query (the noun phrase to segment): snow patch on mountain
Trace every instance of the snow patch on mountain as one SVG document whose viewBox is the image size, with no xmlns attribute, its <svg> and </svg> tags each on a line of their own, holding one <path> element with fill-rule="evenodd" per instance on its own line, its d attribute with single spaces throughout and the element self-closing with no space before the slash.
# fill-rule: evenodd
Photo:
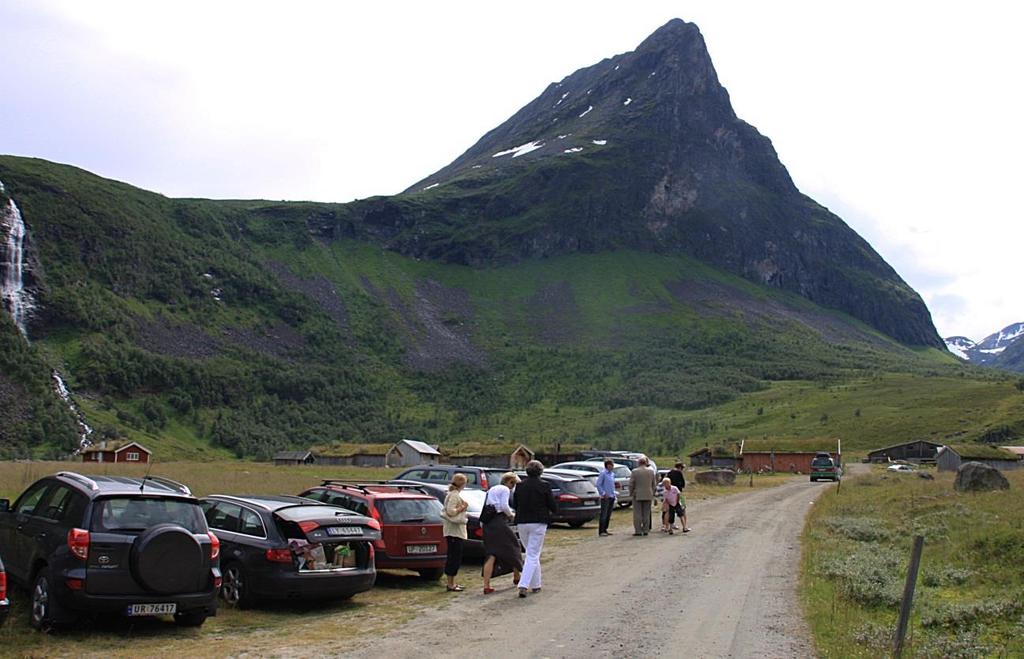
<svg viewBox="0 0 1024 659">
<path fill-rule="evenodd" d="M 541 141 L 533 141 L 516 147 L 495 153 L 492 157 L 499 157 L 511 154 L 513 158 L 526 154 L 541 148 L 545 144 Z"/>
</svg>

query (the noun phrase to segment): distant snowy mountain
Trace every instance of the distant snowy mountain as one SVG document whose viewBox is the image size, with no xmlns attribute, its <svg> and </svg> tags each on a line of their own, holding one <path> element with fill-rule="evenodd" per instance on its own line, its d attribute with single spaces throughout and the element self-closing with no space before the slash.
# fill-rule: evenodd
<svg viewBox="0 0 1024 659">
<path fill-rule="evenodd" d="M 977 364 L 1012 370 L 1023 370 L 1021 364 L 1021 356 L 1024 352 L 1024 322 L 1012 324 L 976 343 L 967 337 L 959 336 L 948 337 L 944 340 L 948 350 L 960 358 Z"/>
<path fill-rule="evenodd" d="M 970 351 L 974 349 L 977 345 L 975 341 L 963 336 L 948 337 L 944 339 L 947 349 L 958 357 L 965 360 L 971 360 Z"/>
</svg>

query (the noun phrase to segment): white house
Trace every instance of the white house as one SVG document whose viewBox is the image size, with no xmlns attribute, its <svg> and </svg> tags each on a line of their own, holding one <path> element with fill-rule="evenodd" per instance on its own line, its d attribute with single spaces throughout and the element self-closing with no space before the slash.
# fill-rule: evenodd
<svg viewBox="0 0 1024 659">
<path fill-rule="evenodd" d="M 385 459 L 385 466 L 392 467 L 414 466 L 424 464 L 437 464 L 441 458 L 440 452 L 434 447 L 420 441 L 403 439 L 392 446 L 387 452 Z"/>
</svg>

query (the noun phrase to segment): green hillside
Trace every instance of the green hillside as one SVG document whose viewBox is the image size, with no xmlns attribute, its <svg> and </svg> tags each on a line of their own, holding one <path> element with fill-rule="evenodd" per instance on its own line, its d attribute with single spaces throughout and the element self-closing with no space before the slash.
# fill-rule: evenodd
<svg viewBox="0 0 1024 659">
<path fill-rule="evenodd" d="M 845 314 L 816 306 L 804 298 L 714 269 L 690 257 L 624 250 L 570 255 L 478 268 L 406 257 L 351 238 L 324 239 L 309 228 L 345 212 L 344 205 L 169 199 L 69 167 L 25 158 L 0 157 L 0 178 L 26 218 L 38 311 L 29 328 L 31 346 L 25 346 L 10 323 L 0 324 L 2 361 L 20 364 L 19 393 L 0 387 L 0 402 L 29 401 L 38 431 L 10 426 L 0 430 L 0 449 L 9 455 L 66 453 L 74 444 L 73 421 L 47 387 L 50 367 L 62 372 L 98 437 L 131 436 L 168 458 L 264 457 L 281 448 L 337 443 L 387 443 L 408 435 L 448 446 L 493 440 L 642 447 L 662 456 L 733 437 L 842 435 L 845 450 L 917 436 L 959 433 L 969 440 L 998 425 L 1020 430 L 1022 397 L 1003 376 L 962 365 L 939 349 L 909 349 Z"/>
</svg>

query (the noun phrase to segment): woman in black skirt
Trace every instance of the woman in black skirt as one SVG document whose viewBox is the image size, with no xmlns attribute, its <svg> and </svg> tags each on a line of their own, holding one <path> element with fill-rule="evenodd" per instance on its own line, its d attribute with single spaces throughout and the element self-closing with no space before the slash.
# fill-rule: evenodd
<svg viewBox="0 0 1024 659">
<path fill-rule="evenodd" d="M 486 559 L 483 568 L 484 595 L 495 592 L 489 583 L 492 577 L 513 573 L 513 582 L 517 585 L 523 565 L 519 540 L 509 524 L 515 517 L 509 503 L 512 488 L 518 481 L 518 477 L 510 472 L 503 475 L 500 484 L 489 489 L 485 500 L 484 519 L 493 512 L 491 518 L 483 524 L 483 540 Z M 493 511 L 487 509 L 493 506 Z"/>
</svg>

